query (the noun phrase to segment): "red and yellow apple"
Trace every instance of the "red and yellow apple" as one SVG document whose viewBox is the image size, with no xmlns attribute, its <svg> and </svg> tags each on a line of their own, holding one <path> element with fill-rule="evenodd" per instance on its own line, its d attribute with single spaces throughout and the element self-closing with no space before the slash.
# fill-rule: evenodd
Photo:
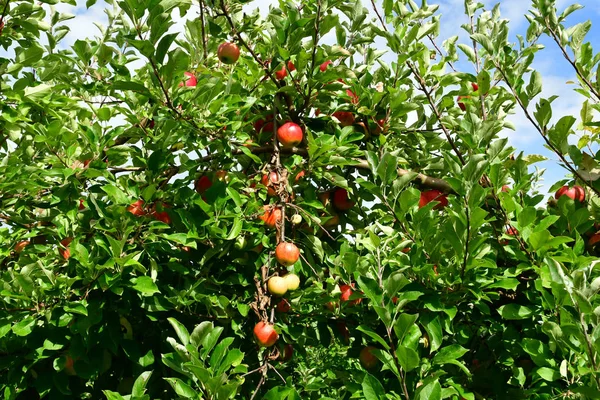
<svg viewBox="0 0 600 400">
<path fill-rule="evenodd" d="M 19 254 L 20 253 L 24 250 L 24 248 L 30 244 L 30 241 L 26 240 L 22 240 L 24 241 L 20 241 L 15 245 L 14 249 L 15 253 Z"/>
<path fill-rule="evenodd" d="M 279 336 L 275 329 L 274 325 L 267 322 L 262 321 L 257 323 L 253 330 L 254 336 L 258 344 L 263 347 L 271 347 L 277 340 Z"/>
<path fill-rule="evenodd" d="M 179 83 L 179 87 L 184 87 L 182 86 L 191 87 L 195 87 L 197 84 L 197 80 L 195 76 L 190 72 L 184 72 L 184 81 Z"/>
<path fill-rule="evenodd" d="M 339 120 L 341 125 L 344 127 L 353 125 L 355 121 L 355 118 L 353 113 L 348 111 L 337 111 L 332 114 L 335 118 Z"/>
<path fill-rule="evenodd" d="M 297 275 L 293 273 L 289 273 L 283 277 L 287 286 L 287 290 L 292 291 L 297 290 L 299 287 L 300 283 L 300 279 Z"/>
<path fill-rule="evenodd" d="M 268 290 L 272 295 L 279 296 L 283 296 L 287 292 L 288 288 L 288 283 L 285 278 L 277 276 L 273 276 L 268 280 L 267 285 Z"/>
<path fill-rule="evenodd" d="M 71 253 L 70 252 L 69 246 L 73 239 L 69 237 L 62 240 L 61 239 L 60 245 L 63 247 L 59 247 L 58 252 L 59 250 L 60 255 L 67 261 L 70 257 Z"/>
<path fill-rule="evenodd" d="M 226 42 L 219 45 L 217 52 L 218 59 L 225 64 L 234 64 L 239 59 L 240 53 L 239 47 L 234 43 Z"/>
<path fill-rule="evenodd" d="M 341 293 L 340 298 L 341 302 L 345 303 L 349 306 L 353 306 L 361 303 L 362 302 L 362 298 L 355 299 L 353 300 L 349 300 L 353 293 L 353 285 L 352 285 L 345 284 L 340 286 L 340 289 Z"/>
<path fill-rule="evenodd" d="M 265 205 L 263 208 L 264 212 L 259 218 L 264 222 L 267 227 L 271 228 L 275 228 L 278 223 L 282 220 L 282 212 L 280 208 L 275 206 Z"/>
<path fill-rule="evenodd" d="M 422 192 L 420 197 L 419 204 L 419 208 L 423 207 L 432 201 L 436 201 L 440 203 L 433 207 L 436 209 L 442 209 L 448 205 L 447 195 L 436 189 L 426 191 Z"/>
<path fill-rule="evenodd" d="M 272 197 L 277 195 L 277 190 L 276 192 L 275 186 L 279 184 L 280 179 L 280 175 L 277 171 L 273 170 L 268 173 L 269 174 L 264 174 L 261 179 L 261 183 L 265 186 L 267 187 L 267 194 Z"/>
<path fill-rule="evenodd" d="M 277 129 L 277 137 L 279 141 L 283 147 L 292 147 L 296 146 L 302 142 L 303 138 L 303 131 L 301 127 L 297 124 L 293 122 L 288 121 L 282 125 Z"/>
<path fill-rule="evenodd" d="M 277 245 L 275 252 L 275 257 L 277 261 L 281 264 L 285 266 L 290 266 L 294 264 L 298 261 L 300 255 L 300 251 L 298 247 L 294 244 L 290 242 L 282 242 Z"/>
<path fill-rule="evenodd" d="M 561 187 L 556 193 L 555 196 L 556 201 L 562 196 L 566 196 L 574 200 L 580 202 L 584 202 L 585 198 L 585 190 L 580 186 L 576 185 L 572 187 L 566 186 Z"/>
</svg>

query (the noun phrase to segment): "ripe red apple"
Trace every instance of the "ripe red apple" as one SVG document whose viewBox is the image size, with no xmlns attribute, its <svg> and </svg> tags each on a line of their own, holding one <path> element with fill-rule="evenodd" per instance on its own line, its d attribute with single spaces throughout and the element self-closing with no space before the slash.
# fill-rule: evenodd
<svg viewBox="0 0 600 400">
<path fill-rule="evenodd" d="M 233 64 L 239 59 L 240 53 L 239 47 L 234 43 L 226 42 L 221 44 L 218 48 L 217 55 L 219 60 L 225 64 Z"/>
<path fill-rule="evenodd" d="M 262 321 L 257 323 L 253 330 L 254 336 L 259 345 L 263 347 L 269 347 L 273 345 L 277 340 L 279 336 L 274 327 L 274 325 L 267 322 Z"/>
<path fill-rule="evenodd" d="M 202 175 L 196 180 L 195 185 L 195 190 L 200 194 L 202 194 L 206 192 L 212 185 L 213 184 L 211 179 L 207 176 L 206 175 Z"/>
<path fill-rule="evenodd" d="M 362 349 L 359 355 L 359 359 L 362 365 L 365 369 L 369 369 L 374 367 L 378 363 L 378 359 L 372 354 L 372 350 L 375 350 L 376 348 L 372 346 L 367 346 Z"/>
<path fill-rule="evenodd" d="M 588 242 L 589 246 L 594 246 L 598 243 L 600 242 L 600 233 L 594 233 L 590 238 Z"/>
<path fill-rule="evenodd" d="M 80 211 L 85 209 L 84 200 L 85 199 L 81 199 L 79 200 L 79 204 L 78 208 Z"/>
<path fill-rule="evenodd" d="M 319 66 L 321 72 L 325 72 L 330 64 L 332 64 L 332 61 L 330 60 L 328 60 L 326 61 Z"/>
<path fill-rule="evenodd" d="M 283 67 L 282 65 L 281 69 L 276 71 L 275 73 L 276 79 L 280 81 L 285 79 L 285 78 L 287 75 L 287 70 L 284 65 Z"/>
<path fill-rule="evenodd" d="M 290 61 L 288 61 L 287 64 L 287 69 L 291 72 L 295 71 L 296 69 L 295 65 Z"/>
<path fill-rule="evenodd" d="M 290 311 L 291 309 L 291 307 L 289 303 L 286 299 L 281 299 L 277 305 L 276 307 L 276 311 L 282 313 L 286 313 Z"/>
<path fill-rule="evenodd" d="M 144 210 L 144 201 L 140 199 L 136 201 L 127 207 L 127 211 L 136 216 L 142 216 L 146 214 Z"/>
<path fill-rule="evenodd" d="M 515 228 L 511 226 L 508 226 L 506 230 L 506 234 L 512 236 L 516 236 L 518 234 L 518 230 Z"/>
<path fill-rule="evenodd" d="M 293 122 L 286 122 L 278 128 L 277 133 L 277 137 L 279 141 L 283 147 L 292 147 L 296 146 L 302 142 L 303 138 L 303 132 L 301 127 L 297 124 Z"/>
<path fill-rule="evenodd" d="M 280 360 L 284 362 L 288 361 L 292 358 L 293 354 L 293 346 L 290 344 L 286 344 L 282 349 L 280 352 Z"/>
<path fill-rule="evenodd" d="M 267 187 L 267 194 L 272 197 L 277 195 L 277 190 L 276 192 L 275 186 L 279 184 L 280 179 L 280 175 L 277 171 L 273 170 L 268 173 L 269 174 L 264 174 L 261 179 L 261 183 L 265 186 Z"/>
<path fill-rule="evenodd" d="M 21 253 L 24 249 L 26 246 L 30 244 L 30 241 L 26 240 L 22 240 L 24 241 L 20 241 L 15 245 L 14 250 L 17 254 Z"/>
<path fill-rule="evenodd" d="M 287 292 L 288 288 L 288 283 L 285 278 L 277 276 L 273 276 L 268 280 L 267 285 L 268 290 L 272 295 L 279 296 L 283 296 Z"/>
<path fill-rule="evenodd" d="M 411 248 L 410 250 L 410 247 L 406 247 L 405 249 L 404 247 L 401 251 L 406 254 L 410 252 Z"/>
<path fill-rule="evenodd" d="M 340 286 L 341 295 L 340 296 L 340 300 L 345 303 L 348 302 L 348 306 L 353 306 L 362 302 L 362 298 L 360 298 L 349 301 L 349 299 L 353 293 L 353 285 L 349 285 L 345 284 Z"/>
<path fill-rule="evenodd" d="M 304 170 L 301 170 L 295 177 L 294 179 L 295 183 L 299 182 L 301 180 L 305 177 L 306 173 Z"/>
<path fill-rule="evenodd" d="M 576 185 L 572 187 L 565 186 L 561 187 L 555 194 L 555 199 L 558 200 L 561 196 L 565 195 L 570 198 L 576 201 L 583 202 L 585 199 L 585 190 L 580 186 Z"/>
<path fill-rule="evenodd" d="M 386 119 L 380 119 L 375 121 L 376 126 L 374 130 L 373 129 L 373 134 L 376 135 L 383 133 L 385 134 L 387 131 L 387 125 L 386 127 L 387 122 Z"/>
<path fill-rule="evenodd" d="M 508 185 L 503 185 L 501 189 L 501 191 L 506 193 L 510 192 L 510 186 Z"/>
<path fill-rule="evenodd" d="M 171 208 L 169 204 L 164 203 L 160 203 L 159 207 L 155 203 L 152 207 L 151 214 L 155 219 L 164 223 L 169 224 L 171 223 L 171 219 L 168 213 L 164 208 Z M 163 211 L 158 211 L 157 208 L 163 208 Z"/>
<path fill-rule="evenodd" d="M 347 189 L 339 188 L 333 192 L 333 204 L 335 208 L 341 211 L 346 211 L 352 208 L 355 204 L 355 202 L 349 200 Z"/>
<path fill-rule="evenodd" d="M 66 355 L 65 367 L 64 368 L 66 374 L 72 376 L 76 375 L 76 372 L 74 368 L 74 362 L 73 358 L 69 355 Z"/>
<path fill-rule="evenodd" d="M 273 207 L 266 204 L 263 208 L 264 212 L 259 218 L 264 222 L 267 227 L 271 228 L 275 228 L 278 223 L 282 220 L 282 210 L 278 207 Z"/>
<path fill-rule="evenodd" d="M 74 238 L 64 238 L 66 239 L 61 240 L 60 245 L 63 246 L 58 248 L 59 252 L 62 257 L 67 261 L 70 257 L 70 251 L 69 246 L 73 239 Z"/>
<path fill-rule="evenodd" d="M 183 87 L 184 85 L 187 87 L 195 87 L 197 84 L 197 80 L 195 76 L 192 73 L 188 72 L 184 72 L 184 81 L 179 83 L 179 87 Z"/>
<path fill-rule="evenodd" d="M 352 112 L 346 111 L 337 111 L 333 113 L 333 116 L 339 120 L 341 125 L 344 127 L 353 125 L 355 121 L 355 118 Z"/>
<path fill-rule="evenodd" d="M 462 111 L 466 111 L 466 106 L 463 102 L 459 101 L 462 100 L 464 98 L 469 98 L 471 97 L 467 95 L 465 96 L 458 96 L 457 101 L 458 105 Z M 471 83 L 474 93 L 475 92 L 478 90 L 478 85 L 475 83 Z"/>
<path fill-rule="evenodd" d="M 282 242 L 277 245 L 275 252 L 275 257 L 277 261 L 281 264 L 285 266 L 290 266 L 294 264 L 298 261 L 300 255 L 300 251 L 298 247 L 294 244 L 290 242 Z"/>
<path fill-rule="evenodd" d="M 448 205 L 447 195 L 435 189 L 433 189 L 421 193 L 419 204 L 419 208 L 423 207 L 432 201 L 436 201 L 440 203 L 433 208 L 435 209 L 442 209 Z"/>
<path fill-rule="evenodd" d="M 356 93 L 349 89 L 348 90 L 347 88 L 346 93 L 351 99 L 351 102 L 354 104 L 358 104 L 359 100 L 358 94 L 357 96 Z"/>
<path fill-rule="evenodd" d="M 254 127 L 257 133 L 261 133 L 263 131 L 268 132 L 272 132 L 273 130 L 273 114 L 271 113 L 264 117 L 267 119 L 262 119 L 262 118 L 258 120 L 254 123 Z"/>
</svg>

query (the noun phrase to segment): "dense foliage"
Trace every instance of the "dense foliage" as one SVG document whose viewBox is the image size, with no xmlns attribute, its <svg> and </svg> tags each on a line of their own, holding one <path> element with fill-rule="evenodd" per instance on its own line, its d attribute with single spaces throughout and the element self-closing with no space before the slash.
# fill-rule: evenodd
<svg viewBox="0 0 600 400">
<path fill-rule="evenodd" d="M 190 398 L 343 399 L 509 399 L 600 398 L 600 305 L 597 257 L 599 199 L 596 111 L 600 103 L 599 56 L 585 40 L 590 22 L 569 26 L 566 17 L 580 7 L 557 11 L 553 0 L 532 0 L 527 35 L 514 43 L 498 7 L 488 11 L 472 0 L 465 0 L 466 42 L 454 37 L 441 42 L 437 35 L 444 20 L 435 5 L 409 0 L 372 2 L 373 15 L 357 0 L 282 1 L 267 14 L 243 13 L 244 0 L 110 0 L 104 5 L 88 0 L 87 7 L 107 7 L 108 25 L 98 27 L 96 38 L 64 46 L 67 20 L 79 17 L 55 11 L 55 1 L 0 0 L 0 116 L 0 387 L 5 399 L 156 399 Z M 543 77 L 531 67 L 543 36 L 561 49 L 578 80 L 577 91 L 585 100 L 579 119 L 552 109 L 553 98 L 540 98 Z M 521 109 L 570 177 L 553 185 L 552 192 L 568 185 L 547 202 L 537 190 L 541 172 L 532 172 L 542 156 L 517 154 L 505 138 L 512 114 Z"/>
</svg>

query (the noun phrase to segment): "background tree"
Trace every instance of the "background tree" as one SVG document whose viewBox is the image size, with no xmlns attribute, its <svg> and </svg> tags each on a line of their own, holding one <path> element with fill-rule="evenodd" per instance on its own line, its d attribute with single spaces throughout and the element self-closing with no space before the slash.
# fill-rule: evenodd
<svg viewBox="0 0 600 400">
<path fill-rule="evenodd" d="M 108 24 L 94 40 L 75 42 L 71 49 L 58 46 L 69 30 L 62 23 L 73 16 L 57 13 L 52 6 L 22 0 L 0 1 L 0 45 L 15 54 L 0 60 L 0 275 L 0 386 L 6 399 L 126 398 L 409 399 L 600 398 L 597 253 L 598 177 L 594 112 L 600 99 L 597 76 L 599 57 L 585 40 L 590 23 L 566 27 L 566 18 L 578 5 L 558 13 L 553 0 L 533 1 L 527 36 L 509 43 L 508 21 L 475 1 L 465 0 L 469 44 L 452 37 L 439 44 L 437 6 L 408 0 L 372 2 L 377 18 L 372 20 L 359 0 L 282 2 L 267 15 L 243 14 L 241 1 L 210 0 L 108 1 Z M 542 35 L 552 38 L 578 76 L 578 92 L 587 97 L 578 127 L 574 115 L 553 120 L 552 98 L 541 98 L 542 76 L 531 68 Z M 518 155 L 501 133 L 512 126 L 508 117 L 520 107 L 571 177 L 555 184 L 556 196 L 546 204 L 535 188 L 541 175 L 529 168 L 543 157 Z M 381 39 L 397 60 L 387 65 L 373 42 Z M 173 32 L 176 14 L 188 16 L 183 33 Z M 474 73 L 457 71 L 458 59 L 472 62 Z M 141 67 L 132 72 L 131 63 L 140 60 Z"/>
</svg>

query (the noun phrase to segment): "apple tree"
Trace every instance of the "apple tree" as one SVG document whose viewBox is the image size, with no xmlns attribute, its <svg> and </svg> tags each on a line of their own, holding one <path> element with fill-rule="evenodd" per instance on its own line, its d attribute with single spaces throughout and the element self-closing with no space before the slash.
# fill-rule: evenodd
<svg viewBox="0 0 600 400">
<path fill-rule="evenodd" d="M 68 21 L 82 17 L 59 11 L 75 1 L 0 0 L 0 387 L 6 399 L 149 399 L 154 398 L 231 399 L 510 399 L 599 398 L 600 276 L 596 269 L 600 238 L 598 164 L 599 55 L 586 40 L 590 22 L 570 26 L 567 17 L 581 6 L 558 10 L 554 0 L 532 0 L 526 36 L 513 37 L 498 5 L 489 10 L 474 0 L 464 0 L 465 22 L 462 36 L 439 38 L 440 25 L 456 23 L 439 14 L 436 2 L 335 0 L 280 1 L 266 13 L 255 12 L 250 1 L 216 0 L 87 0 L 85 7 L 105 8 L 108 24 L 90 27 L 89 39 L 72 41 Z M 583 106 L 578 117 L 551 108 L 555 97 L 542 98 L 542 75 L 532 67 L 542 39 L 559 49 L 576 79 Z M 525 116 L 565 172 L 566 179 L 553 183 L 550 201 L 539 190 L 542 172 L 534 168 L 544 156 L 519 152 L 507 142 L 515 112 Z"/>
</svg>

